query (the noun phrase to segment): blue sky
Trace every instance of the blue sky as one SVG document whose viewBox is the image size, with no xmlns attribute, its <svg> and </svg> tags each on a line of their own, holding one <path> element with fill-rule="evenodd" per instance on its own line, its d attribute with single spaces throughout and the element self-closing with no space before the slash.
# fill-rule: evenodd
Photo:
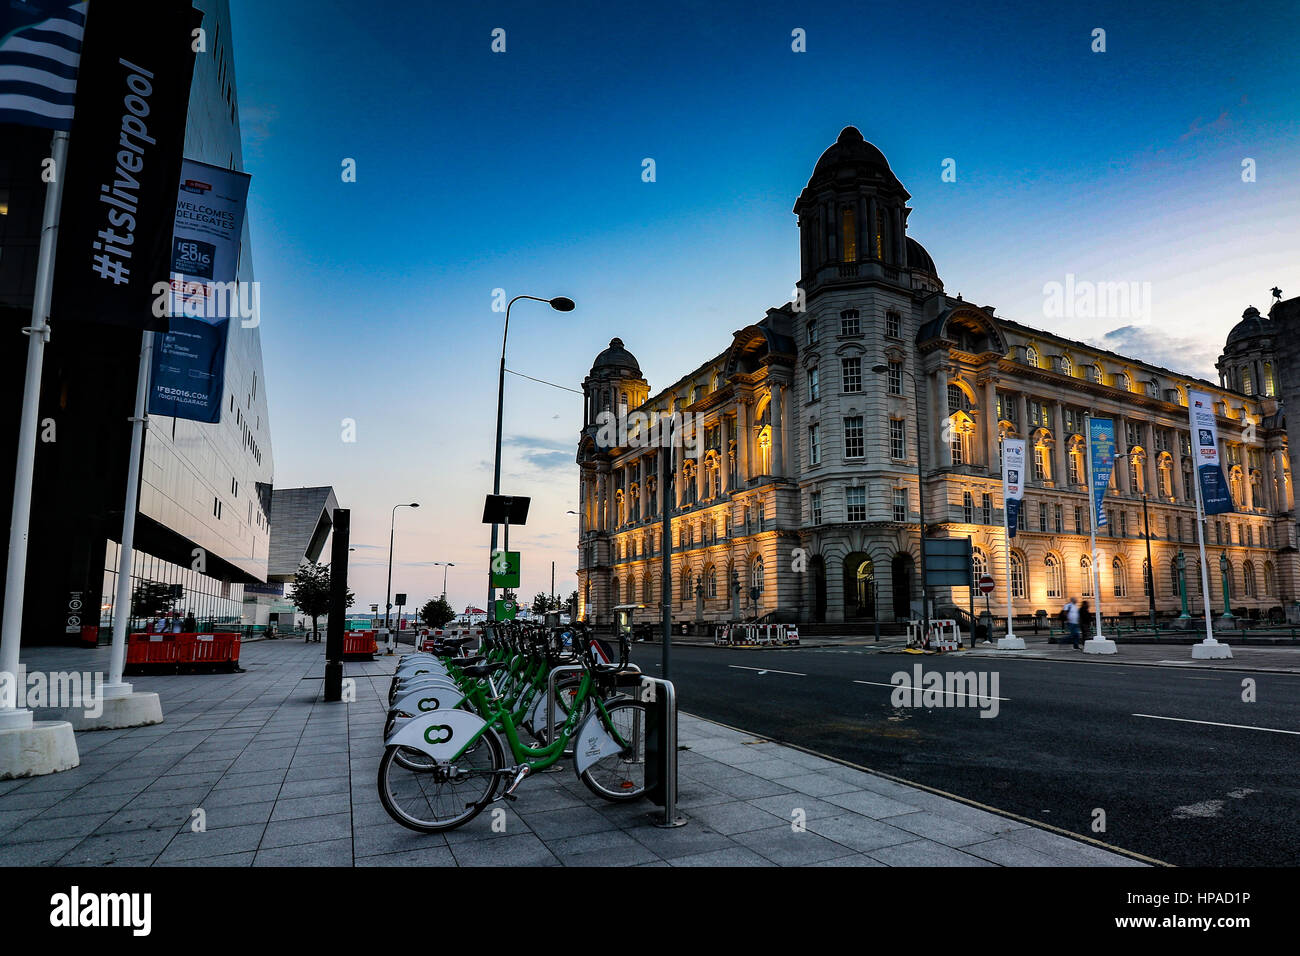
<svg viewBox="0 0 1300 956">
<path fill-rule="evenodd" d="M 656 390 L 727 346 L 731 333 L 789 299 L 799 266 L 793 204 L 820 154 L 850 124 L 881 149 L 912 196 L 909 230 L 932 254 L 949 293 L 996 307 L 1000 314 L 1209 377 L 1225 334 L 1248 304 L 1267 310 L 1270 286 L 1300 295 L 1296 250 L 1300 203 L 1295 4 L 1089 4 L 1059 11 L 1042 4 L 901 5 L 737 3 L 633 5 L 369 3 L 231 0 L 255 265 L 262 288 L 263 341 L 278 487 L 331 483 L 353 519 L 352 583 L 361 606 L 383 598 L 390 507 L 416 499 L 422 508 L 400 510 L 394 587 L 421 599 L 441 591 L 441 561 L 454 561 L 447 590 L 455 607 L 486 600 L 487 529 L 478 522 L 490 478 L 502 314 L 491 311 L 493 290 L 575 298 L 579 307 L 567 316 L 526 301 L 513 309 L 508 367 L 577 389 L 596 352 L 620 335 Z M 511 537 L 524 553 L 523 595 L 548 589 L 554 560 L 557 592 L 575 588 L 576 433 L 582 420 L 579 395 L 507 376 L 503 492 L 534 496 L 529 525 Z M 1046 318 L 1043 287 L 1070 274 L 1085 280 L 1150 282 L 1150 323 Z M 493 29 L 506 30 L 506 53 L 491 52 Z M 1091 52 L 1093 29 L 1106 30 L 1106 53 Z M 356 442 L 341 441 L 342 419 L 356 420 Z M 957 182 L 941 181 L 943 160 L 956 160 Z M 807 53 L 791 51 L 794 29 L 806 31 Z M 357 182 L 342 182 L 343 160 L 356 160 Z M 642 182 L 642 159 L 655 160 L 656 182 Z M 1241 181 L 1245 158 L 1255 160 L 1256 182 Z"/>
</svg>

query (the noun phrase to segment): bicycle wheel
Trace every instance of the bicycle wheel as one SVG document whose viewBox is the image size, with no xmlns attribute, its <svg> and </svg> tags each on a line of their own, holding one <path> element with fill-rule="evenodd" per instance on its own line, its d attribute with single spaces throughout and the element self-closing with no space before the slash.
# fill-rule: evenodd
<svg viewBox="0 0 1300 956">
<path fill-rule="evenodd" d="M 399 746 L 387 746 L 378 771 L 378 790 L 383 807 L 400 824 L 416 831 L 430 833 L 454 829 L 473 819 L 494 797 L 500 769 L 504 767 L 503 751 L 498 737 L 490 729 L 454 763 L 432 761 L 427 755 Z"/>
<path fill-rule="evenodd" d="M 611 725 L 621 739 L 629 744 L 625 752 L 612 754 L 598 760 L 581 775 L 582 782 L 597 795 L 612 802 L 628 802 L 642 797 L 646 789 L 646 707 L 642 701 L 626 698 L 604 703 Z"/>
<path fill-rule="evenodd" d="M 557 729 L 565 722 L 573 708 L 581 681 L 581 676 L 574 675 L 559 679 L 555 686 L 555 701 L 556 717 L 555 724 Z M 543 745 L 550 744 L 550 739 L 547 734 L 546 714 L 547 710 L 545 702 L 536 713 L 538 726 L 532 729 L 533 736 Z M 591 706 L 590 697 L 584 701 L 580 717 L 584 717 Z"/>
</svg>

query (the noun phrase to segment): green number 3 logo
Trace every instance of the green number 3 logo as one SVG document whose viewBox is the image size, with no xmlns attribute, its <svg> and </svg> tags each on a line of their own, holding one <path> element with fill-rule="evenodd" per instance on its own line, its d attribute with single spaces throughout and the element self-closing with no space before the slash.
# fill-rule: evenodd
<svg viewBox="0 0 1300 956">
<path fill-rule="evenodd" d="M 423 699 L 417 704 L 418 708 L 421 712 L 425 712 L 435 710 L 439 708 L 439 699 L 432 697 Z M 426 704 L 431 704 L 431 706 L 426 706 Z"/>
</svg>

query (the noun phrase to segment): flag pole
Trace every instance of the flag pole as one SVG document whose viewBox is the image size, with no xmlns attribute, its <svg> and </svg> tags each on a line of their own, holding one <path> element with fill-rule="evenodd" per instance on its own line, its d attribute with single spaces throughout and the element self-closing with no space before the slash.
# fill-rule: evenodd
<svg viewBox="0 0 1300 956">
<path fill-rule="evenodd" d="M 33 723 L 32 711 L 17 706 L 17 680 L 21 641 L 31 507 L 44 350 L 50 336 L 48 317 L 52 295 L 56 245 L 69 135 L 67 131 L 54 131 L 51 150 L 53 178 L 47 185 L 34 293 L 31 326 L 22 330 L 28 337 L 28 354 L 21 413 L 2 617 L 0 621 L 0 729 L 29 729 Z"/>
<path fill-rule="evenodd" d="M 133 416 L 125 499 L 113 615 L 113 628 L 108 679 L 101 691 L 104 698 L 126 697 L 132 694 L 132 685 L 123 682 L 126 642 L 131 613 L 131 577 L 134 535 L 138 508 L 139 484 L 144 438 L 147 427 L 147 402 L 154 332 L 145 329 L 142 338 Z"/>
<path fill-rule="evenodd" d="M 1093 581 L 1095 608 L 1095 629 L 1093 637 L 1081 643 L 1084 653 L 1105 654 L 1115 654 L 1118 650 L 1116 642 L 1103 636 L 1102 629 L 1100 557 L 1096 543 L 1096 529 L 1101 517 L 1101 506 L 1105 497 L 1104 487 L 1099 501 L 1096 493 L 1093 454 L 1093 417 L 1089 414 L 1085 416 L 1087 433 L 1086 440 L 1087 493 L 1090 509 L 1090 562 Z M 1113 433 L 1115 423 L 1111 419 L 1111 428 Z M 1112 462 L 1112 475 L 1114 466 Z"/>
</svg>

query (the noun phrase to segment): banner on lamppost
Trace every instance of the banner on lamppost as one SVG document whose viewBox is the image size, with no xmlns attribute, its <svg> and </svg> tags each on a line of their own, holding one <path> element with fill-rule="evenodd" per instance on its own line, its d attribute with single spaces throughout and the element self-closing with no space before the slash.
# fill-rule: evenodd
<svg viewBox="0 0 1300 956">
<path fill-rule="evenodd" d="M 183 164 L 173 229 L 170 290 L 155 299 L 155 310 L 162 306 L 171 317 L 169 331 L 155 342 L 148 412 L 207 423 L 220 422 L 229 323 L 232 316 L 256 315 L 255 284 L 237 282 L 241 238 L 250 179 L 246 174 L 186 159 Z"/>
<path fill-rule="evenodd" d="M 1192 439 L 1196 450 L 1197 477 L 1202 498 L 1203 514 L 1209 515 L 1234 511 L 1231 495 L 1221 467 L 1217 441 L 1217 425 L 1213 399 L 1208 393 L 1189 390 L 1189 414 Z"/>
<path fill-rule="evenodd" d="M 1005 438 L 1003 442 L 1003 459 L 1002 463 L 1004 482 L 1004 503 L 1006 526 L 1009 537 L 1015 537 L 1017 528 L 1019 511 L 1022 503 L 1024 487 L 1024 472 L 1026 445 L 1025 440 Z"/>
<path fill-rule="evenodd" d="M 1093 502 L 1094 526 L 1098 528 L 1107 526 L 1107 520 L 1103 506 L 1104 497 L 1114 468 L 1116 448 L 1114 423 L 1112 419 L 1094 418 L 1089 417 L 1089 455 Z"/>
<path fill-rule="evenodd" d="M 169 319 L 152 308 L 155 284 L 169 279 L 176 194 L 179 182 L 194 60 L 191 32 L 202 22 L 202 13 L 174 0 L 136 0 L 128 6 L 96 3 L 87 15 L 66 169 L 56 171 L 65 181 L 57 250 L 57 282 L 50 313 L 54 323 L 65 320 L 120 324 L 139 330 L 166 331 Z"/>
</svg>

